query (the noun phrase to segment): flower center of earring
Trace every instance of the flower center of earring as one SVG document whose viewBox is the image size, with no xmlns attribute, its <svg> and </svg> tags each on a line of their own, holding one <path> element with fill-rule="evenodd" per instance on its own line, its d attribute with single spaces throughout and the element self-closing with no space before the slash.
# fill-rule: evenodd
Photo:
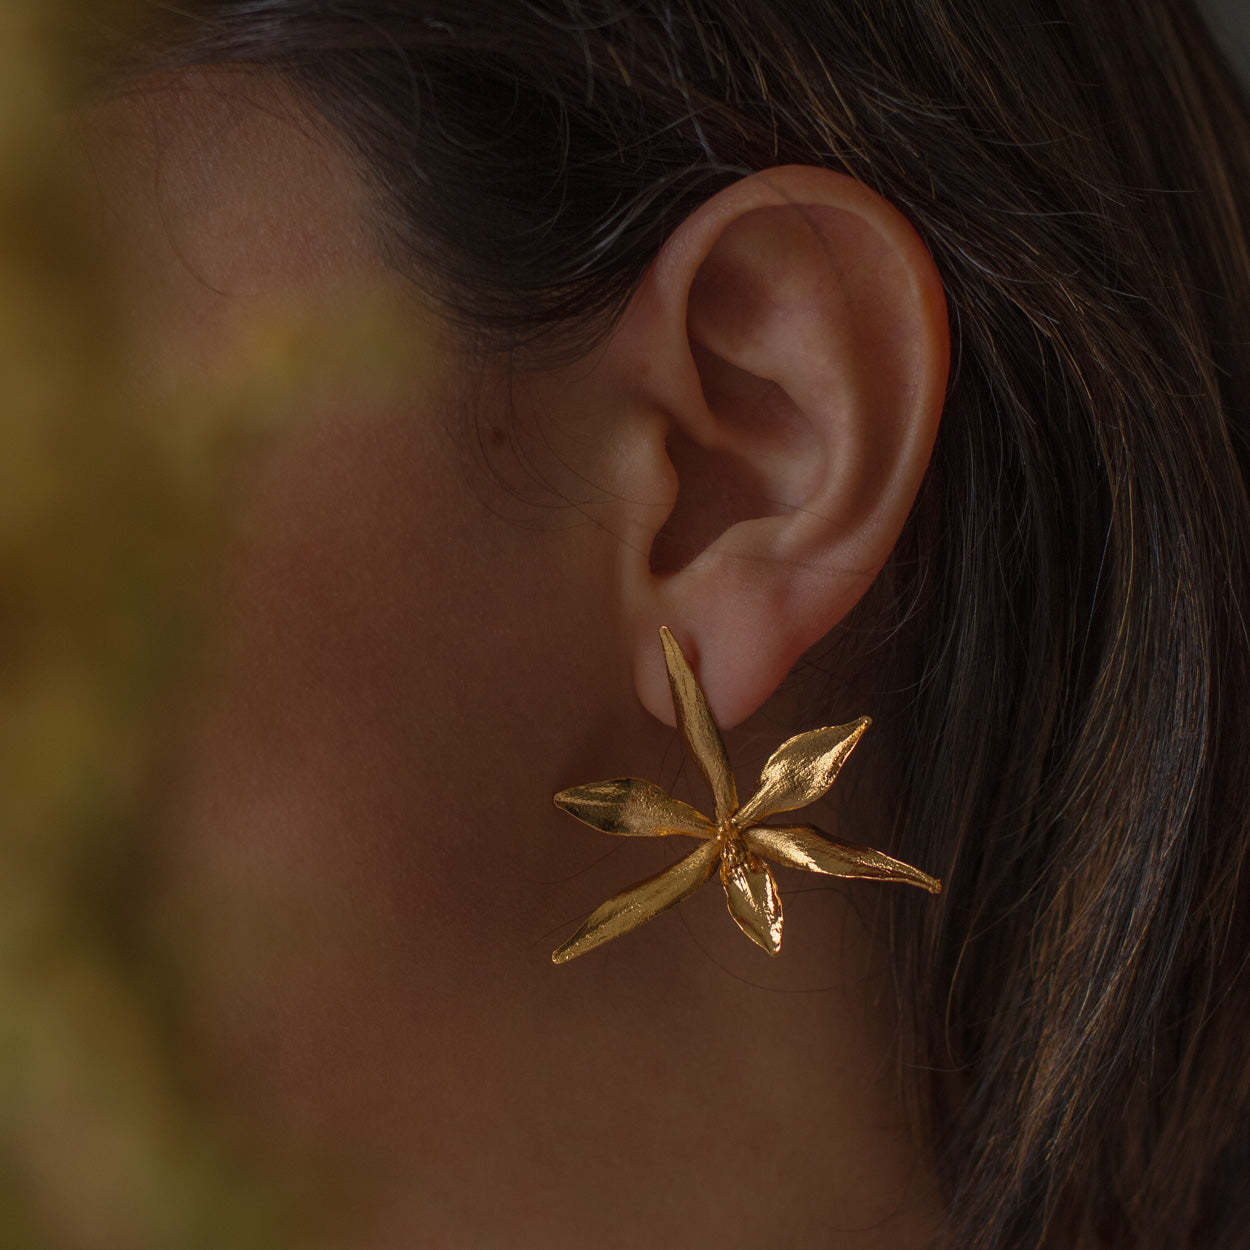
<svg viewBox="0 0 1250 1250">
<path fill-rule="evenodd" d="M 726 870 L 731 871 L 747 861 L 749 854 L 748 848 L 740 836 L 737 828 L 733 821 L 729 819 L 721 822 L 717 827 L 717 835 L 721 845 L 722 863 Z"/>
</svg>

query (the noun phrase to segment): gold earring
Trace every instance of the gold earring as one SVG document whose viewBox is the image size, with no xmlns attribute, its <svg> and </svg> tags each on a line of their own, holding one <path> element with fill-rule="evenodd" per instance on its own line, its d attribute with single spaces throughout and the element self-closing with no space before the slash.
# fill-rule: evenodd
<svg viewBox="0 0 1250 1250">
<path fill-rule="evenodd" d="M 678 727 L 686 749 L 713 791 L 714 821 L 646 780 L 624 778 L 570 788 L 554 796 L 555 805 L 595 829 L 614 834 L 652 836 L 682 835 L 700 839 L 703 845 L 670 868 L 603 903 L 551 957 L 561 964 L 628 932 L 696 892 L 718 867 L 730 914 L 744 933 L 772 956 L 780 951 L 783 916 L 776 884 L 765 858 L 786 866 L 839 877 L 905 882 L 938 894 L 942 883 L 917 869 L 874 850 L 832 838 L 809 825 L 772 826 L 759 823 L 770 816 L 808 806 L 826 793 L 870 722 L 869 718 L 800 734 L 783 743 L 766 762 L 754 794 L 740 807 L 722 738 L 700 686 L 671 632 L 663 626 L 660 633 Z"/>
</svg>

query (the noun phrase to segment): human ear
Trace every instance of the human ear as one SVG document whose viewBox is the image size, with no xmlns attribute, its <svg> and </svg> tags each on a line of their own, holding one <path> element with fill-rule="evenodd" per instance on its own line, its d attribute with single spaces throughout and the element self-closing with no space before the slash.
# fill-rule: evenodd
<svg viewBox="0 0 1250 1250">
<path fill-rule="evenodd" d="M 851 610 L 886 561 L 912 506 L 929 460 L 944 396 L 950 354 L 945 305 L 934 262 L 906 218 L 864 184 L 833 171 L 792 165 L 753 175 L 716 194 L 678 228 L 646 274 L 610 344 L 605 361 L 636 408 L 652 418 L 635 423 L 624 494 L 639 501 L 621 557 L 622 591 L 638 696 L 651 714 L 671 725 L 674 716 L 656 631 L 668 624 L 697 667 L 713 711 L 724 728 L 743 721 L 769 697 L 798 658 Z"/>
</svg>

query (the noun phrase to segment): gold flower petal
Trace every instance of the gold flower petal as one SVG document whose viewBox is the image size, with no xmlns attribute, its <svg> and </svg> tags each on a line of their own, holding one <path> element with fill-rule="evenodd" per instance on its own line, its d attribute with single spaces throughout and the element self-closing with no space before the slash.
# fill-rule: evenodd
<svg viewBox="0 0 1250 1250">
<path fill-rule="evenodd" d="M 782 908 L 775 881 L 767 866 L 753 856 L 746 856 L 732 866 L 722 860 L 721 876 L 730 913 L 742 931 L 768 953 L 775 956 L 780 951 L 783 922 Z"/>
<path fill-rule="evenodd" d="M 623 935 L 686 898 L 706 882 L 713 872 L 720 855 L 720 841 L 712 839 L 701 844 L 694 852 L 666 870 L 605 902 L 591 914 L 574 935 L 553 953 L 552 959 L 555 964 L 564 963 L 612 939 Z"/>
<path fill-rule="evenodd" d="M 830 838 L 811 826 L 776 827 L 758 826 L 746 831 L 743 836 L 748 846 L 757 853 L 785 866 L 841 877 L 903 882 L 921 887 L 934 894 L 941 891 L 941 882 L 916 868 L 870 848 Z"/>
<path fill-rule="evenodd" d="M 579 786 L 558 793 L 554 798 L 555 805 L 589 826 L 610 834 L 652 836 L 678 834 L 704 838 L 715 837 L 715 826 L 695 809 L 671 796 L 655 784 L 636 778 L 622 778 Z"/>
<path fill-rule="evenodd" d="M 721 735 L 708 706 L 703 690 L 695 677 L 674 637 L 667 627 L 661 627 L 660 631 L 669 683 L 672 694 L 677 724 L 687 751 L 706 779 L 714 799 L 715 820 L 718 824 L 735 814 L 738 804 L 735 783 Z"/>
<path fill-rule="evenodd" d="M 802 733 L 786 741 L 772 754 L 762 771 L 758 788 L 738 814 L 736 823 L 743 828 L 777 813 L 804 807 L 822 797 L 832 785 L 841 767 L 871 722 L 869 717 L 862 717 L 855 722 Z"/>
</svg>

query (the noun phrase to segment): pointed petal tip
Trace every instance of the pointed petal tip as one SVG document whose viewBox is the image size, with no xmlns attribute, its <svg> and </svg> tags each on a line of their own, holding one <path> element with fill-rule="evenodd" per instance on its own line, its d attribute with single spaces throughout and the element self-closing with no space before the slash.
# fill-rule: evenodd
<svg viewBox="0 0 1250 1250">
<path fill-rule="evenodd" d="M 768 934 L 760 933 L 739 923 L 740 930 L 762 950 L 771 957 L 775 958 L 780 955 L 781 945 L 781 936 L 778 934 L 774 942 Z"/>
<path fill-rule="evenodd" d="M 667 626 L 661 626 L 659 632 L 666 665 L 671 676 L 674 672 L 691 673 L 690 666 L 685 654 L 673 631 Z"/>
<path fill-rule="evenodd" d="M 671 672 L 674 661 L 680 665 L 686 665 L 685 656 L 674 634 L 667 625 L 660 627 L 659 633 L 667 670 Z"/>
<path fill-rule="evenodd" d="M 595 827 L 591 821 L 587 821 L 583 814 L 584 805 L 582 799 L 582 793 L 585 787 L 574 787 L 560 792 L 553 796 L 553 804 L 555 808 L 580 821 L 584 824 L 589 824 Z"/>
<path fill-rule="evenodd" d="M 781 950 L 782 940 L 782 933 L 777 931 L 774 938 L 771 934 L 768 941 L 763 941 L 759 942 L 760 948 L 764 950 L 769 956 L 775 958 L 779 956 Z"/>
</svg>

